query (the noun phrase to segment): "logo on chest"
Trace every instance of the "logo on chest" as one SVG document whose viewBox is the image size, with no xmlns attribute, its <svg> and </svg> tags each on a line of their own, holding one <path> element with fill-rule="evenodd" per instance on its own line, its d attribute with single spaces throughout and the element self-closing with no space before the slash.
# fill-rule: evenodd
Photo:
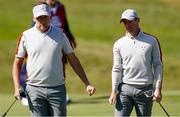
<svg viewBox="0 0 180 117">
<path fill-rule="evenodd" d="M 141 50 L 145 51 L 147 48 L 146 46 L 141 46 Z"/>
</svg>

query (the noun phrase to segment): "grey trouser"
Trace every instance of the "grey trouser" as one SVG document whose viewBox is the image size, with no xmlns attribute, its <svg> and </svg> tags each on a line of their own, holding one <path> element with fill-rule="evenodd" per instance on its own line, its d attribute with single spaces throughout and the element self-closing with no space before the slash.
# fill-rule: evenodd
<svg viewBox="0 0 180 117">
<path fill-rule="evenodd" d="M 126 116 L 130 116 L 130 115 L 132 111 L 134 106 L 135 106 L 135 108 L 137 116 L 151 116 L 152 104 L 153 91 L 153 87 L 154 86 L 150 85 L 140 88 L 136 88 L 133 86 L 126 84 L 122 84 L 118 87 L 119 93 L 117 96 L 117 99 L 115 107 L 115 117 Z"/>
<path fill-rule="evenodd" d="M 62 85 L 54 87 L 40 87 L 29 85 L 27 85 L 26 90 L 27 90 L 27 94 L 29 105 L 30 110 L 32 114 L 32 116 L 66 116 L 66 90 L 65 85 Z"/>
</svg>

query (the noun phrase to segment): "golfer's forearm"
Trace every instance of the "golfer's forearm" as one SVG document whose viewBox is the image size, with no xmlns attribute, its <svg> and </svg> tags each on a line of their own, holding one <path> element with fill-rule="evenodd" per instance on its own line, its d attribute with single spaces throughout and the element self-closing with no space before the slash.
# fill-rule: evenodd
<svg viewBox="0 0 180 117">
<path fill-rule="evenodd" d="M 119 73 L 113 72 L 112 73 L 112 90 L 115 91 L 116 91 L 120 83 L 122 82 L 121 77 L 118 77 L 121 75 Z"/>
<path fill-rule="evenodd" d="M 111 93 L 112 96 L 116 96 L 118 92 L 117 90 L 112 90 Z"/>
<path fill-rule="evenodd" d="M 121 79 L 122 75 L 122 69 L 121 64 L 114 64 L 116 63 L 115 61 L 112 69 L 112 90 L 115 90 L 113 91 L 117 90 L 117 89 L 119 85 L 122 81 L 122 77 Z"/>
<path fill-rule="evenodd" d="M 20 89 L 19 80 L 17 78 L 13 78 L 14 82 L 14 88 L 15 90 L 19 90 Z"/>
<path fill-rule="evenodd" d="M 13 66 L 12 74 L 13 78 L 14 86 L 15 90 L 18 90 L 20 88 L 19 81 L 21 69 L 22 63 L 22 61 L 16 58 L 15 58 Z"/>
<path fill-rule="evenodd" d="M 86 86 L 91 84 L 89 82 L 89 81 L 84 71 L 84 70 L 76 56 L 74 54 L 68 57 L 69 62 L 71 65 L 73 69 L 83 82 Z"/>
<path fill-rule="evenodd" d="M 162 56 L 161 49 L 160 45 L 159 45 L 157 40 L 156 39 L 154 40 L 157 42 L 153 43 L 153 54 L 152 52 L 153 56 L 153 60 L 152 58 L 153 61 L 152 61 L 154 69 L 154 73 L 156 82 L 156 88 L 161 89 L 162 85 L 163 75 L 163 67 Z"/>
<path fill-rule="evenodd" d="M 156 83 L 156 89 L 160 89 L 161 91 L 162 87 L 162 80 L 157 80 Z"/>
<path fill-rule="evenodd" d="M 13 78 L 14 86 L 15 90 L 18 90 L 20 88 L 19 83 L 19 75 L 18 71 L 14 68 L 13 69 Z"/>
<path fill-rule="evenodd" d="M 116 46 L 117 46 L 115 43 L 113 50 L 113 60 L 112 75 L 112 90 L 115 91 L 116 91 L 119 85 L 122 81 L 122 77 L 121 79 L 122 75 L 122 65 L 121 61 L 122 59 L 120 54 L 119 49 L 118 50 Z"/>
<path fill-rule="evenodd" d="M 162 86 L 163 77 L 162 73 L 163 75 L 162 70 L 162 64 L 159 64 L 155 66 L 154 69 L 155 76 L 156 82 L 156 88 L 159 88 L 159 90 Z"/>
<path fill-rule="evenodd" d="M 73 63 L 72 66 L 77 75 L 78 75 L 83 82 L 86 86 L 91 84 L 89 82 L 89 81 L 80 63 L 77 59 L 75 63 L 74 61 L 74 65 Z"/>
</svg>

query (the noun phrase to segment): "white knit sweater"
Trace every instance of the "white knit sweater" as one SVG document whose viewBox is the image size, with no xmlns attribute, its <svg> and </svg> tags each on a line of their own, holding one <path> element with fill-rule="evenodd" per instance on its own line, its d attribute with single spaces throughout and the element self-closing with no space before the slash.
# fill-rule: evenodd
<svg viewBox="0 0 180 117">
<path fill-rule="evenodd" d="M 116 90 L 118 86 L 121 82 L 128 84 L 134 85 L 145 86 L 153 83 L 155 79 L 157 89 L 158 88 L 160 88 L 162 83 L 162 65 L 161 52 L 159 44 L 156 38 L 155 37 L 140 31 L 138 35 L 139 36 L 134 37 L 128 33 L 123 37 L 116 41 L 113 48 L 113 59 L 112 78 L 112 90 Z"/>
</svg>

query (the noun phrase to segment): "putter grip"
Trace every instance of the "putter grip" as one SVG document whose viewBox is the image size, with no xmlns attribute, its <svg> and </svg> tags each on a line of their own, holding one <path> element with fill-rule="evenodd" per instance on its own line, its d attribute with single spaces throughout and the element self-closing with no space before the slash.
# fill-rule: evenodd
<svg viewBox="0 0 180 117">
<path fill-rule="evenodd" d="M 26 95 L 24 91 L 22 90 L 20 90 L 19 93 L 21 97 L 26 98 Z"/>
</svg>

